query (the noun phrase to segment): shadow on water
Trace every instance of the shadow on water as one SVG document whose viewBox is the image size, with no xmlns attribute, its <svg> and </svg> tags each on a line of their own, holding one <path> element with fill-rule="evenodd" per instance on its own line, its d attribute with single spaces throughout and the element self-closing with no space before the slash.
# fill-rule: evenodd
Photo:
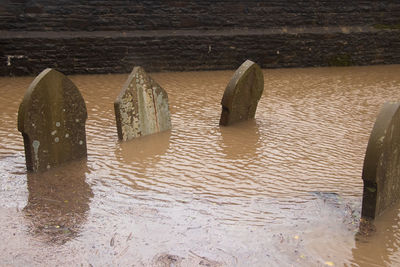
<svg viewBox="0 0 400 267">
<path fill-rule="evenodd" d="M 393 266 L 393 263 L 400 262 L 399 248 L 400 246 L 400 203 L 388 210 L 374 222 L 375 227 L 374 231 L 365 236 L 357 236 L 355 246 L 352 250 L 353 259 L 351 260 L 352 266 Z"/>
<path fill-rule="evenodd" d="M 255 119 L 241 122 L 228 126 L 220 127 L 220 132 L 222 138 L 219 144 L 223 152 L 228 159 L 239 159 L 257 157 L 257 148 L 260 146 L 258 145 L 260 138 L 259 127 Z"/>
<path fill-rule="evenodd" d="M 154 163 L 158 161 L 162 155 L 166 153 L 170 144 L 171 130 L 166 131 L 150 135 L 140 137 L 129 141 L 123 142 L 119 142 L 115 151 L 115 155 L 118 160 L 125 163 L 129 165 L 133 163 L 141 164 L 141 165 L 146 166 L 146 164 L 142 164 L 148 162 Z"/>
<path fill-rule="evenodd" d="M 65 164 L 57 168 L 41 173 L 27 173 L 27 185 L 29 193 L 28 202 L 24 209 L 24 213 L 29 223 L 29 229 L 31 233 L 49 242 L 63 244 L 72 239 L 78 235 L 81 227 L 86 220 L 87 214 L 90 208 L 89 204 L 93 194 L 91 187 L 85 182 L 88 171 L 86 159 Z"/>
</svg>

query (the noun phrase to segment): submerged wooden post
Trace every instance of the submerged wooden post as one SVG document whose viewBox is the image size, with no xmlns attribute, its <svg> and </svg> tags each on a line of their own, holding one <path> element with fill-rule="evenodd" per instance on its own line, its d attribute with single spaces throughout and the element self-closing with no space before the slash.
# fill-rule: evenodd
<svg viewBox="0 0 400 267">
<path fill-rule="evenodd" d="M 250 60 L 246 60 L 236 71 L 228 84 L 226 88 L 221 102 L 222 110 L 220 120 L 220 125 L 229 125 L 233 123 L 254 118 L 256 111 L 258 102 L 263 92 L 264 86 L 264 80 L 262 71 L 258 65 Z"/>
<path fill-rule="evenodd" d="M 22 134 L 24 142 L 26 163 L 27 169 L 34 172 L 46 170 L 57 166 L 65 162 L 84 157 L 87 155 L 86 143 L 85 124 L 87 117 L 87 113 L 85 103 L 78 89 L 71 80 L 61 73 L 53 69 L 48 68 L 41 72 L 34 80 L 29 87 L 20 105 L 18 113 L 18 129 Z"/>
<path fill-rule="evenodd" d="M 115 101 L 114 105 L 118 135 L 119 139 L 125 141 L 130 140 L 137 137 L 155 133 L 167 130 L 171 128 L 171 123 L 167 92 L 156 83 L 151 77 L 147 75 L 143 68 L 135 66 L 124 85 L 119 95 Z"/>
<path fill-rule="evenodd" d="M 377 216 L 384 212 L 384 210 L 400 199 L 400 103 L 388 102 L 383 105 L 377 118 L 370 136 L 366 152 L 363 169 L 362 178 L 364 183 L 362 207 L 362 217 L 373 219 Z"/>
</svg>

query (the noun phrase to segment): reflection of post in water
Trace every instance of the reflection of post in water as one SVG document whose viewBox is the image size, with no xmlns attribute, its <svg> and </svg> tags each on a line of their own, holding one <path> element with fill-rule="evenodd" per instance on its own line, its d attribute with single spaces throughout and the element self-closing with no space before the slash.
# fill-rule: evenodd
<svg viewBox="0 0 400 267">
<path fill-rule="evenodd" d="M 171 131 L 164 131 L 159 133 L 140 137 L 126 142 L 120 142 L 115 152 L 117 159 L 130 165 L 132 162 L 143 163 L 147 161 L 153 163 L 158 160 L 161 155 L 165 154 L 169 146 L 170 141 Z"/>
<path fill-rule="evenodd" d="M 27 173 L 27 180 L 29 194 L 28 202 L 24 210 L 26 216 L 30 221 L 31 232 L 44 238 L 44 240 L 63 244 L 75 236 L 86 219 L 90 200 L 93 196 L 93 192 L 85 180 L 88 169 L 86 164 L 86 160 L 82 160 L 69 163 L 42 173 Z"/>
<path fill-rule="evenodd" d="M 378 218 L 374 220 L 374 225 L 372 229 L 364 229 L 363 233 L 361 229 L 357 236 L 355 244 L 355 248 L 352 249 L 352 253 L 353 257 L 352 262 L 355 266 L 394 266 L 400 264 L 400 259 L 397 255 L 400 247 L 400 220 L 399 216 L 400 208 L 400 203 L 389 209 Z M 392 262 L 394 258 L 396 262 Z M 373 231 L 371 233 L 367 230 Z"/>
<path fill-rule="evenodd" d="M 251 120 L 240 122 L 232 125 L 228 127 L 220 127 L 221 137 L 222 137 L 220 145 L 227 158 L 235 159 L 240 158 L 248 157 L 248 158 L 256 156 L 258 144 L 260 138 L 259 129 L 256 120 Z"/>
</svg>

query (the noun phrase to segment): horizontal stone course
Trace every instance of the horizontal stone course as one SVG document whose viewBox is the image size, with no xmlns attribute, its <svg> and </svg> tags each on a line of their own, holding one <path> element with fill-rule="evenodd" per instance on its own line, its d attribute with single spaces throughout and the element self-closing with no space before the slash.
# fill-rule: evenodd
<svg viewBox="0 0 400 267">
<path fill-rule="evenodd" d="M 55 68 L 66 74 L 83 73 L 128 73 L 134 65 L 142 65 L 147 71 L 229 69 L 241 64 L 244 60 L 249 59 L 257 63 L 263 68 L 348 65 L 392 64 L 400 63 L 400 35 L 398 30 L 382 30 L 378 31 L 355 32 L 346 34 L 341 32 L 323 33 L 311 33 L 289 34 L 285 33 L 263 34 L 201 35 L 197 35 L 154 36 L 142 35 L 125 37 L 121 36 L 111 37 L 84 37 L 84 35 L 65 38 L 61 37 L 47 38 L 0 38 L 0 75 L 20 75 L 37 74 L 47 67 Z"/>
<path fill-rule="evenodd" d="M 394 24 L 399 23 L 400 11 L 400 2 L 391 0 L 379 1 L 347 1 L 343 0 L 333 1 L 328 0 L 288 1 L 214 1 L 210 0 L 198 1 L 191 0 L 185 1 L 163 1 L 159 0 L 127 1 L 116 1 L 52 0 L 20 1 L 9 0 L 0 2 L 0 30 L 57 31 L 97 31 L 102 30 L 117 31 L 174 29 L 205 29 L 246 28 L 262 28 L 305 25 L 303 26 L 312 26 Z"/>
<path fill-rule="evenodd" d="M 127 1 L 117 0 L 113 1 L 99 0 L 94 1 L 74 0 L 6 0 L 0 2 L 0 75 L 36 75 L 46 68 L 55 68 L 66 74 L 81 73 L 129 73 L 133 66 L 140 65 L 148 71 L 234 69 L 247 59 L 257 62 L 262 68 L 386 64 L 400 63 L 400 1 L 389 0 L 379 1 L 367 0 L 361 1 L 329 0 L 287 1 L 210 1 L 163 1 L 159 0 Z"/>
</svg>

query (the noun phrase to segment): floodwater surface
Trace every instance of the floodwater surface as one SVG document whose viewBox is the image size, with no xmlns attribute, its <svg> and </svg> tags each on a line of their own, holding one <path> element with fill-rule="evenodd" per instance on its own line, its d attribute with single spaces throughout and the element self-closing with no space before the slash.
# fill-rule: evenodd
<svg viewBox="0 0 400 267">
<path fill-rule="evenodd" d="M 361 208 L 362 188 L 361 172 L 369 136 L 380 108 L 387 101 L 400 101 L 400 65 L 387 66 L 264 70 L 265 88 L 254 120 L 227 127 L 219 127 L 220 100 L 234 71 L 166 73 L 150 74 L 168 92 L 173 130 L 123 143 L 118 141 L 113 104 L 128 75 L 78 75 L 70 77 L 80 90 L 86 102 L 88 113 L 86 128 L 88 153 L 87 159 L 70 163 L 40 174 L 26 172 L 22 135 L 17 131 L 17 109 L 33 77 L 0 78 L 0 250 L 1 266 L 221 266 L 400 266 L 400 205 L 394 206 L 375 222 L 376 231 L 361 237 L 357 234 Z"/>
</svg>

